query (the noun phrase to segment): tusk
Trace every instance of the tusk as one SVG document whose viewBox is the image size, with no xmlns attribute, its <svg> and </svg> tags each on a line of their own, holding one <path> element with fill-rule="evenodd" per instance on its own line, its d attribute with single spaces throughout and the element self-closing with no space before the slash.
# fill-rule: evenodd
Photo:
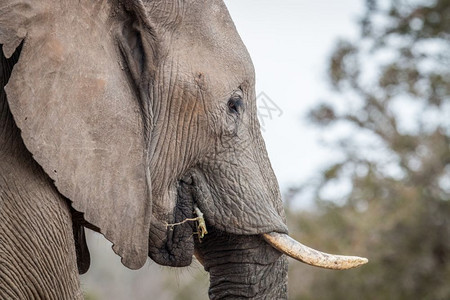
<svg viewBox="0 0 450 300">
<path fill-rule="evenodd" d="M 354 268 L 367 263 L 368 259 L 360 257 L 335 255 L 324 253 L 308 247 L 293 239 L 286 234 L 272 232 L 263 234 L 262 235 L 266 242 L 279 251 L 297 260 L 310 265 L 329 269 L 342 270 Z"/>
</svg>

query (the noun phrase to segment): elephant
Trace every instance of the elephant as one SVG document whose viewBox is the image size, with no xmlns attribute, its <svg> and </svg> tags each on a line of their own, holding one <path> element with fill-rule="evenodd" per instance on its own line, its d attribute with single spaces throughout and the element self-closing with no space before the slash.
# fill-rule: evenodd
<svg viewBox="0 0 450 300">
<path fill-rule="evenodd" d="M 194 255 L 210 274 L 209 298 L 214 299 L 287 299 L 287 255 L 309 264 L 332 269 L 352 268 L 367 262 L 365 258 L 329 255 L 307 247 L 289 238 L 279 187 L 268 158 L 257 117 L 254 66 L 223 2 L 219 0 L 41 0 L 2 0 L 0 4 L 1 83 L 0 108 L 0 299 L 83 299 L 78 277 L 89 269 L 90 257 L 85 238 L 85 228 L 99 232 L 113 244 L 112 248 L 126 268 L 140 269 L 149 257 L 159 265 L 178 267 L 190 266 Z"/>
</svg>

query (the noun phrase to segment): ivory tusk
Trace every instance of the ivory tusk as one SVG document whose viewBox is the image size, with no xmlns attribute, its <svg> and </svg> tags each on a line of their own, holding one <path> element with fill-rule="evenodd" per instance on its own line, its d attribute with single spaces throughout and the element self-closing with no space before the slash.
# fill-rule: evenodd
<svg viewBox="0 0 450 300">
<path fill-rule="evenodd" d="M 360 257 L 336 255 L 324 253 L 306 246 L 293 239 L 286 234 L 272 232 L 263 234 L 262 235 L 266 242 L 279 251 L 297 260 L 310 265 L 329 269 L 342 270 L 354 268 L 367 263 L 369 259 Z"/>
</svg>

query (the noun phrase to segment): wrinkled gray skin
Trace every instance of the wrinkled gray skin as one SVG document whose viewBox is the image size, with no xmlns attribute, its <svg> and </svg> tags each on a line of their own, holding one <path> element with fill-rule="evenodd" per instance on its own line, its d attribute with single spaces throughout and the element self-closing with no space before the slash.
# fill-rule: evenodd
<svg viewBox="0 0 450 300">
<path fill-rule="evenodd" d="M 287 295 L 287 260 L 264 241 L 259 234 L 271 232 L 287 233 L 279 189 L 268 159 L 256 114 L 253 65 L 221 0 L 153 1 L 55 1 L 5 0 L 0 5 L 0 42 L 2 46 L 1 87 L 0 107 L 0 298 L 82 299 L 77 274 L 88 270 L 89 257 L 84 238 L 84 226 L 100 232 L 114 244 L 113 248 L 126 267 L 140 269 L 148 256 L 159 264 L 178 267 L 190 265 L 194 253 L 211 275 L 210 299 L 285 299 Z M 197 231 L 194 223 L 188 222 L 171 228 L 166 225 L 194 217 L 194 204 L 204 213 L 209 233 L 200 241 L 193 233 Z"/>
</svg>

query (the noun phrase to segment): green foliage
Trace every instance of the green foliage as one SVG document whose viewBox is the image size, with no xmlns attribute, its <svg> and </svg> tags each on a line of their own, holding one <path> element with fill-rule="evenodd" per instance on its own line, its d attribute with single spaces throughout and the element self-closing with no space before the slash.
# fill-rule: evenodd
<svg viewBox="0 0 450 300">
<path fill-rule="evenodd" d="M 320 180 L 313 187 L 317 206 L 315 212 L 290 212 L 291 220 L 300 220 L 290 225 L 292 232 L 303 232 L 297 238 L 306 243 L 331 252 L 359 255 L 369 257 L 369 264 L 359 269 L 340 272 L 326 271 L 291 263 L 290 299 L 450 299 L 450 41 L 450 0 L 420 1 L 385 1 L 367 0 L 365 13 L 360 23 L 362 37 L 356 41 L 339 41 L 331 56 L 329 67 L 329 79 L 338 96 L 314 108 L 309 116 L 312 123 L 326 130 L 334 130 L 345 124 L 349 134 L 336 140 L 333 147 L 342 153 L 345 159 L 325 169 Z M 330 188 L 345 181 L 351 182 L 351 188 L 343 201 L 335 202 Z"/>
</svg>

